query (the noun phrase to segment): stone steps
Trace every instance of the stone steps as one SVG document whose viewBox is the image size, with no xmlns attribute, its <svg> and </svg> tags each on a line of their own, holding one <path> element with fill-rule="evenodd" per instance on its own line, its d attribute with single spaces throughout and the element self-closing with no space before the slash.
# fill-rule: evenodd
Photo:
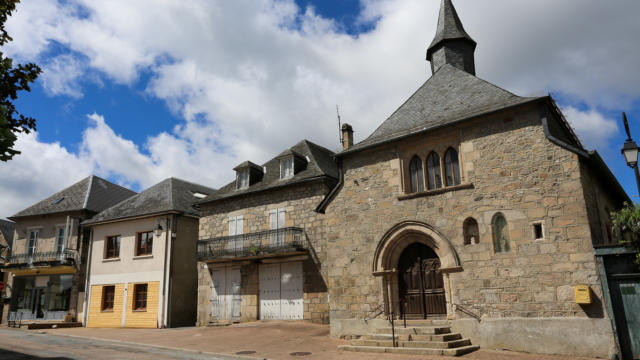
<svg viewBox="0 0 640 360">
<path fill-rule="evenodd" d="M 450 327 L 446 326 L 413 326 L 405 328 L 401 326 L 395 326 L 395 335 L 424 335 L 445 334 L 450 333 Z M 392 334 L 392 327 L 382 327 L 375 330 L 376 334 Z"/>
<path fill-rule="evenodd" d="M 397 347 L 422 348 L 429 348 L 442 349 L 453 348 L 472 345 L 470 339 L 458 339 L 460 340 L 444 341 L 411 341 L 397 340 Z M 359 339 L 349 342 L 354 346 L 366 346 L 389 347 L 393 347 L 393 342 L 391 339 L 387 340 L 365 340 Z"/>
<path fill-rule="evenodd" d="M 340 350 L 362 352 L 391 353 L 422 355 L 459 356 L 476 350 L 480 347 L 472 345 L 470 339 L 463 338 L 461 334 L 452 333 L 448 322 L 440 320 L 408 320 L 406 329 L 403 322 L 397 322 L 398 326 L 394 327 L 396 347 L 393 340 L 392 328 L 388 326 L 376 328 L 372 334 L 362 336 L 358 339 L 351 340 L 349 345 L 338 346 Z"/>
<path fill-rule="evenodd" d="M 364 352 L 383 353 L 408 354 L 415 355 L 429 355 L 452 356 L 459 356 L 478 350 L 479 346 L 475 345 L 471 345 L 454 348 L 443 349 L 429 348 L 392 347 L 362 346 L 346 345 L 342 345 L 337 348 L 344 351 Z"/>
</svg>

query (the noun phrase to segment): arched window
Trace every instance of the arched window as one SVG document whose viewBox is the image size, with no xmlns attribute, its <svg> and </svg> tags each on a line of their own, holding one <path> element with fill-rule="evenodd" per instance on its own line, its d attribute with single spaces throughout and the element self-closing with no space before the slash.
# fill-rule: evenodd
<svg viewBox="0 0 640 360">
<path fill-rule="evenodd" d="M 510 247 L 509 234 L 508 224 L 503 214 L 499 213 L 494 216 L 492 224 L 493 230 L 494 251 L 497 253 L 500 252 L 506 252 L 510 251 Z"/>
<path fill-rule="evenodd" d="M 445 172 L 446 186 L 451 186 L 460 185 L 461 182 L 460 177 L 460 171 L 459 167 L 458 154 L 456 150 L 450 147 L 445 154 Z"/>
<path fill-rule="evenodd" d="M 479 230 L 477 221 L 474 218 L 470 217 L 464 221 L 463 226 L 464 244 L 466 245 L 479 244 Z"/>
<path fill-rule="evenodd" d="M 424 191 L 424 187 L 423 170 L 422 161 L 417 155 L 412 158 L 410 165 L 411 187 L 411 191 L 414 193 Z"/>
<path fill-rule="evenodd" d="M 429 190 L 438 189 L 442 187 L 441 173 L 440 166 L 440 160 L 439 155 L 435 152 L 431 152 L 427 158 L 427 185 Z"/>
</svg>

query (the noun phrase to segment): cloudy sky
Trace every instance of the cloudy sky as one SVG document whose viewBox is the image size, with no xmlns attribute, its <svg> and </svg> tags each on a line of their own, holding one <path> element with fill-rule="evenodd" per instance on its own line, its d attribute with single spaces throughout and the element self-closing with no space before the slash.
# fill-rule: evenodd
<svg viewBox="0 0 640 360">
<path fill-rule="evenodd" d="M 6 25 L 14 40 L 1 50 L 21 62 L 37 62 L 44 70 L 31 92 L 20 94 L 19 110 L 38 119 L 38 132 L 20 137 L 16 146 L 23 154 L 0 166 L 0 218 L 6 217 L 92 173 L 139 191 L 171 175 L 217 188 L 233 179 L 232 167 L 247 159 L 260 164 L 304 137 L 332 149 L 339 149 L 335 109 L 338 103 L 343 120 L 354 126 L 356 142 L 364 139 L 430 76 L 429 64 L 424 60 L 426 48 L 434 36 L 440 0 L 66 0 L 24 0 Z M 625 137 L 619 113 L 627 111 L 634 136 L 640 141 L 640 49 L 638 45 L 640 1 L 634 0 L 518 0 L 455 0 L 455 4 L 468 33 L 479 43 L 476 53 L 477 76 L 522 96 L 553 94 L 587 148 L 598 150 L 630 195 L 636 195 L 633 173 L 626 166 L 619 152 Z"/>
</svg>

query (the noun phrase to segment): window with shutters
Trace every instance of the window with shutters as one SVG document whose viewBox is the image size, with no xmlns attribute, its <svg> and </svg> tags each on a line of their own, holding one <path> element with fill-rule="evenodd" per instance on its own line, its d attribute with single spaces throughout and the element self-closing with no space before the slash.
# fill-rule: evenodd
<svg viewBox="0 0 640 360">
<path fill-rule="evenodd" d="M 275 247 L 283 245 L 285 240 L 285 231 L 284 233 L 286 213 L 284 208 L 280 209 L 274 209 L 269 212 L 270 230 L 270 245 Z"/>
<path fill-rule="evenodd" d="M 410 174 L 411 192 L 415 193 L 424 191 L 424 179 L 422 161 L 417 155 L 412 158 L 410 162 Z"/>
<path fill-rule="evenodd" d="M 229 218 L 228 227 L 229 237 L 228 248 L 231 250 L 241 250 L 243 247 L 243 240 L 244 228 L 243 230 L 244 220 L 243 215 L 237 215 Z"/>
<path fill-rule="evenodd" d="M 446 186 L 453 186 L 460 185 L 461 182 L 458 155 L 457 151 L 453 148 L 449 148 L 446 152 L 444 161 L 445 165 L 445 176 Z"/>
<path fill-rule="evenodd" d="M 442 182 L 440 164 L 440 159 L 439 155 L 435 152 L 431 152 L 427 158 L 427 182 L 428 190 L 433 190 L 438 189 L 442 187 Z"/>
<path fill-rule="evenodd" d="M 58 254 L 65 250 L 64 249 L 65 241 L 65 228 L 61 227 L 59 227 L 58 229 L 57 227 L 56 240 L 56 245 L 55 250 Z"/>
<path fill-rule="evenodd" d="M 39 233 L 38 230 L 33 230 L 31 231 L 30 232 L 29 237 L 27 245 L 27 255 L 30 256 L 34 255 L 36 252 L 38 236 Z"/>
<path fill-rule="evenodd" d="M 509 230 L 507 221 L 502 213 L 499 213 L 494 216 L 492 223 L 493 231 L 494 251 L 495 253 L 506 252 L 510 251 L 510 247 Z"/>
</svg>

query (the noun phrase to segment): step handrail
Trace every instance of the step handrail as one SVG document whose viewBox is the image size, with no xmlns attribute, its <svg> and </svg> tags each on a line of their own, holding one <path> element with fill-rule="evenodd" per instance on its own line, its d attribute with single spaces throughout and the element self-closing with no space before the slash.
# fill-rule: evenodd
<svg viewBox="0 0 640 360">
<path fill-rule="evenodd" d="M 365 316 L 364 321 L 366 321 L 371 320 L 376 318 L 383 313 L 384 313 L 384 306 L 382 305 L 378 305 L 377 307 L 372 310 Z M 377 312 L 376 314 L 371 317 L 369 315 L 375 312 L 376 312 Z"/>
<path fill-rule="evenodd" d="M 456 308 L 456 310 L 461 312 L 465 314 L 470 316 L 479 322 L 481 322 L 481 317 L 478 315 L 469 310 L 463 306 L 459 304 L 454 304 Z"/>
</svg>

